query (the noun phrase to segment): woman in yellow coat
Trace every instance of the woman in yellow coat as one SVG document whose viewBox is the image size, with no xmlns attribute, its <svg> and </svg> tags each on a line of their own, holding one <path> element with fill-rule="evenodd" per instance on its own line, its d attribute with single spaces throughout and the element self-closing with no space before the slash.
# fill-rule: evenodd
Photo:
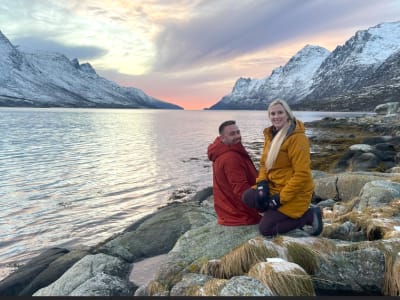
<svg viewBox="0 0 400 300">
<path fill-rule="evenodd" d="M 304 125 L 300 120 L 296 120 L 290 108 L 284 100 L 277 99 L 268 106 L 268 116 L 272 125 L 264 130 L 265 143 L 260 163 L 260 167 L 256 185 L 244 192 L 242 198 L 243 202 L 250 207 L 255 208 L 264 213 L 259 225 L 260 233 L 266 236 L 272 236 L 285 233 L 296 228 L 302 228 L 306 225 L 311 225 L 311 235 L 320 235 L 323 226 L 321 209 L 315 206 L 310 207 L 314 186 L 311 172 L 310 157 L 310 148 Z"/>
</svg>

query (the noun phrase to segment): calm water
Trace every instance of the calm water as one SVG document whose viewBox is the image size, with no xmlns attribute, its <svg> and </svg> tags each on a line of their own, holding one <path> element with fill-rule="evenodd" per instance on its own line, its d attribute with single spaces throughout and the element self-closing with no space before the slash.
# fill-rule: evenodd
<svg viewBox="0 0 400 300">
<path fill-rule="evenodd" d="M 76 245 L 91 246 L 122 230 L 136 220 L 165 204 L 174 191 L 185 188 L 195 191 L 212 185 L 211 163 L 207 159 L 206 150 L 217 134 L 217 128 L 222 121 L 235 118 L 241 130 L 243 143 L 262 141 L 262 130 L 267 124 L 265 111 L 191 111 L 157 110 L 56 109 L 0 108 L 0 280 L 13 270 L 12 265 L 23 263 L 46 248 L 53 246 L 72 247 Z M 341 116 L 345 113 L 296 112 L 296 116 L 304 121 L 316 120 L 326 116 Z"/>
</svg>

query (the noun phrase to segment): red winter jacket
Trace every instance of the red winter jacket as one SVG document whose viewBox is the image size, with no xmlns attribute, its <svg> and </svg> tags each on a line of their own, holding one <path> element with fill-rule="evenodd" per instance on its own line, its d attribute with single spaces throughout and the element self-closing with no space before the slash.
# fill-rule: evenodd
<svg viewBox="0 0 400 300">
<path fill-rule="evenodd" d="M 254 209 L 246 206 L 241 199 L 242 193 L 256 183 L 256 179 L 258 173 L 252 161 L 247 152 L 241 143 L 231 145 L 227 145 L 221 142 L 220 137 L 217 137 L 213 143 L 208 146 L 208 159 L 213 162 L 213 186 L 214 206 L 217 216 L 219 224 L 231 226 L 257 224 L 261 218 L 260 214 Z"/>
</svg>

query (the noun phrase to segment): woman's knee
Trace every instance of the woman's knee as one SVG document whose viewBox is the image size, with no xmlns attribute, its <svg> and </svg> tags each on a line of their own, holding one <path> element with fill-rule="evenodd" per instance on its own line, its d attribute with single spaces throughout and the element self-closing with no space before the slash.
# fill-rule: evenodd
<svg viewBox="0 0 400 300">
<path fill-rule="evenodd" d="M 276 228 L 277 224 L 274 222 L 272 218 L 268 218 L 265 214 L 259 224 L 259 232 L 264 236 L 271 236 L 276 235 Z"/>
<path fill-rule="evenodd" d="M 275 226 L 273 227 L 269 227 L 261 226 L 261 225 L 260 223 L 259 230 L 260 234 L 264 236 L 273 236 L 277 234 L 276 229 L 275 231 Z"/>
</svg>

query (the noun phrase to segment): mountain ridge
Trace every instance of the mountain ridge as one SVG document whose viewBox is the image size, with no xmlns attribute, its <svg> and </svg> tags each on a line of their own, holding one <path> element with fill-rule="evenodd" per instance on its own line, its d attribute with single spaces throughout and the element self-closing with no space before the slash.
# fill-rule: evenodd
<svg viewBox="0 0 400 300">
<path fill-rule="evenodd" d="M 88 63 L 79 64 L 78 59 L 69 60 L 65 55 L 54 52 L 37 51 L 33 53 L 20 52 L 0 30 L 0 67 L 2 71 L 0 75 L 0 106 L 13 107 L 70 107 L 83 108 L 87 107 L 96 108 L 141 108 L 164 109 L 184 109 L 180 106 L 157 99 L 146 94 L 142 90 L 132 87 L 123 87 L 98 75 L 93 67 Z"/>
<path fill-rule="evenodd" d="M 364 30 L 359 30 L 341 46 L 339 45 L 331 52 L 321 47 L 307 45 L 293 56 L 285 65 L 274 69 L 269 76 L 263 79 L 246 79 L 246 86 L 257 86 L 250 93 L 243 84 L 237 85 L 243 78 L 237 80 L 231 93 L 226 95 L 209 109 L 265 109 L 270 102 L 277 98 L 283 98 L 296 110 L 321 110 L 348 111 L 352 110 L 367 111 L 372 111 L 376 105 L 393 101 L 400 98 L 400 86 L 399 67 L 395 58 L 400 56 L 400 32 L 400 21 L 382 23 Z M 280 81 L 275 81 L 276 85 L 271 85 L 277 73 L 281 76 Z M 291 74 L 281 72 L 288 68 L 292 70 Z M 308 47 L 315 52 L 304 51 Z M 296 85 L 294 78 L 300 78 Z"/>
</svg>

